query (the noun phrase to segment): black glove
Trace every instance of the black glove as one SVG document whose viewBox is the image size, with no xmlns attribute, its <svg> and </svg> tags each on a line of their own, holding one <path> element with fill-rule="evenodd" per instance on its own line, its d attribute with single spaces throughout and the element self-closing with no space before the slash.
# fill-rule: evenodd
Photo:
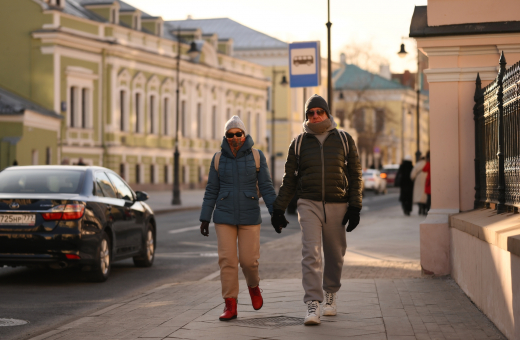
<svg viewBox="0 0 520 340">
<path fill-rule="evenodd" d="M 345 215 L 342 221 L 342 225 L 345 226 L 348 222 L 349 224 L 346 230 L 348 232 L 350 232 L 355 229 L 358 225 L 360 221 L 360 213 L 361 209 L 351 206 L 349 206 Z"/>
<path fill-rule="evenodd" d="M 209 237 L 209 222 L 205 221 L 202 221 L 201 223 L 200 230 L 202 235 L 207 237 L 208 235 Z"/>
<path fill-rule="evenodd" d="M 274 210 L 271 218 L 271 222 L 274 228 L 277 233 L 281 233 L 282 229 L 286 227 L 289 223 L 286 219 L 284 213 L 284 211 L 278 210 Z"/>
</svg>

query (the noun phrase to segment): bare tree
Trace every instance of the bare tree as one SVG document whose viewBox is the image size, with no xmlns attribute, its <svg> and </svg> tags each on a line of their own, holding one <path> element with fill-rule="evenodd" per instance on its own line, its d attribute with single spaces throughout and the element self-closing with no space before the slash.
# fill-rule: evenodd
<svg viewBox="0 0 520 340">
<path fill-rule="evenodd" d="M 395 147 L 390 128 L 400 121 L 400 112 L 394 112 L 388 104 L 389 100 L 385 90 L 381 91 L 377 85 L 379 75 L 375 74 L 379 72 L 380 65 L 387 65 L 387 60 L 374 51 L 370 42 L 360 43 L 353 42 L 346 46 L 344 50 L 346 64 L 341 67 L 350 67 L 354 65 L 363 70 L 357 72 L 347 73 L 352 75 L 347 84 L 338 84 L 339 86 L 344 85 L 343 89 L 337 89 L 336 92 L 340 92 L 339 101 L 336 105 L 336 115 L 341 123 L 345 119 L 349 121 L 352 128 L 358 132 L 358 149 L 366 151 L 367 155 L 373 155 L 376 147 Z M 378 164 L 367 164 L 370 166 Z"/>
</svg>

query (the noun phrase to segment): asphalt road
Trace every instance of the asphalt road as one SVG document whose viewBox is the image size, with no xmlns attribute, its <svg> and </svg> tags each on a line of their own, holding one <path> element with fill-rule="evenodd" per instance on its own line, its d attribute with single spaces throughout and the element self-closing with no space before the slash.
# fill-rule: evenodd
<svg viewBox="0 0 520 340">
<path fill-rule="evenodd" d="M 82 273 L 74 269 L 60 270 L 42 270 L 23 268 L 0 268 L 0 318 L 28 320 L 28 324 L 22 326 L 0 327 L 0 339 L 7 340 L 30 338 L 55 325 L 64 324 L 91 312 L 105 307 L 127 297 L 150 290 L 165 283 L 179 281 L 179 276 L 204 264 L 217 263 L 217 241 L 212 223 L 209 237 L 203 237 L 198 230 L 198 220 L 199 210 L 166 214 L 157 216 L 158 227 L 157 242 L 157 250 L 154 266 L 150 268 L 135 268 L 131 259 L 114 263 L 109 281 L 102 283 L 85 283 Z M 396 189 L 390 191 L 388 195 L 376 196 L 369 191 L 365 196 L 363 214 L 398 205 Z M 266 208 L 262 205 L 262 219 L 261 244 L 280 237 L 270 225 L 270 219 Z M 283 232 L 282 236 L 300 232 L 297 217 L 288 215 L 289 225 Z M 209 271 L 200 273 L 196 280 L 213 273 Z"/>
</svg>

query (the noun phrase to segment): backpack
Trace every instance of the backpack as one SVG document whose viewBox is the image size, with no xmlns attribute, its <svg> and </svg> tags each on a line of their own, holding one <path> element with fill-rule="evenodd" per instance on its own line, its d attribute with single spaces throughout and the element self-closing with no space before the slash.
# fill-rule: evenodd
<svg viewBox="0 0 520 340">
<path fill-rule="evenodd" d="M 298 176 L 299 169 L 300 163 L 300 152 L 302 141 L 302 137 L 306 134 L 305 132 L 300 134 L 295 138 L 294 148 L 297 165 L 295 172 L 295 176 Z M 347 166 L 348 160 L 349 147 L 348 146 L 347 134 L 345 131 L 341 130 L 337 130 L 339 134 L 341 141 L 343 145 L 345 158 L 345 166 Z"/>
<path fill-rule="evenodd" d="M 252 147 L 252 151 L 255 163 L 257 175 L 260 170 L 260 154 L 258 150 L 253 148 Z M 214 167 L 217 172 L 217 173 L 219 177 L 218 170 L 220 159 L 222 152 L 216 152 L 214 158 Z M 256 186 L 258 198 L 261 198 L 262 196 L 260 192 L 258 184 L 258 179 L 256 185 Z"/>
</svg>

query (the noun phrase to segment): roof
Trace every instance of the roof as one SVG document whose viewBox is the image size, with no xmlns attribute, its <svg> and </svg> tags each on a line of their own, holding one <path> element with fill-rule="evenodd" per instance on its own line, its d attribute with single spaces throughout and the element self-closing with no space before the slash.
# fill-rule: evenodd
<svg viewBox="0 0 520 340">
<path fill-rule="evenodd" d="M 280 40 L 263 33 L 250 28 L 231 19 L 227 18 L 215 18 L 213 19 L 192 19 L 172 21 L 167 21 L 165 22 L 171 30 L 175 29 L 180 25 L 181 29 L 200 28 L 203 33 L 217 33 L 220 40 L 221 39 L 233 39 L 233 45 L 235 50 L 266 49 L 288 49 L 288 44 Z"/>
<path fill-rule="evenodd" d="M 493 34 L 498 33 L 515 33 L 520 32 L 520 21 L 498 22 L 473 23 L 435 26 L 428 26 L 427 13 L 427 6 L 416 6 L 412 18 L 409 36 L 412 37 L 429 37 L 440 36 L 463 35 Z"/>
<path fill-rule="evenodd" d="M 51 110 L 45 108 L 15 94 L 0 87 L 0 115 L 14 115 L 23 114 L 26 110 L 30 110 L 40 114 L 54 118 L 60 119 L 64 118 L 61 115 Z"/>
<path fill-rule="evenodd" d="M 334 90 L 366 90 L 371 89 L 375 90 L 398 89 L 410 89 L 408 87 L 396 82 L 382 77 L 376 74 L 366 71 L 355 65 L 349 64 L 343 64 L 343 67 L 333 72 L 334 86 Z"/>
<path fill-rule="evenodd" d="M 79 17 L 100 22 L 107 22 L 107 20 L 82 6 L 88 5 L 111 4 L 117 1 L 120 6 L 120 11 L 134 11 L 138 9 L 125 2 L 120 0 L 66 0 L 64 11 L 66 13 Z M 170 40 L 177 41 L 176 35 L 171 34 L 168 30 L 164 30 L 163 37 Z M 145 12 L 141 11 L 141 17 L 147 19 L 156 19 L 159 17 L 155 17 Z M 119 22 L 119 25 L 123 27 L 130 28 L 129 26 L 124 24 L 123 22 Z M 147 33 L 151 34 L 153 33 L 143 28 L 141 28 L 141 31 Z"/>
</svg>

